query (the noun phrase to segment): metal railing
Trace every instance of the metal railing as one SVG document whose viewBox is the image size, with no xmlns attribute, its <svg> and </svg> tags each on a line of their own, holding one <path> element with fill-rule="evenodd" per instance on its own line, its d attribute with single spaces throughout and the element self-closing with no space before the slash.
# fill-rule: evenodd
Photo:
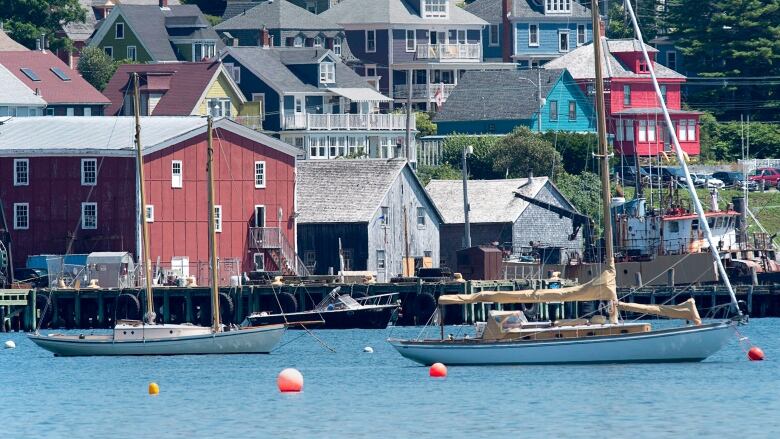
<svg viewBox="0 0 780 439">
<path fill-rule="evenodd" d="M 434 83 L 430 84 L 412 84 L 412 99 L 426 99 L 431 101 L 435 100 L 436 93 L 441 91 L 443 102 L 447 99 L 457 84 L 452 84 Z M 408 85 L 404 84 L 394 85 L 393 92 L 394 90 L 394 98 L 408 98 Z"/>
<path fill-rule="evenodd" d="M 287 268 L 293 271 L 299 276 L 309 276 L 310 272 L 302 261 L 289 241 L 279 227 L 249 227 L 249 248 L 255 250 L 278 250 L 281 256 L 281 260 L 275 260 L 275 262 L 280 269 Z M 275 255 L 271 252 L 272 257 Z"/>
<path fill-rule="evenodd" d="M 230 118 L 231 120 L 253 130 L 261 131 L 263 128 L 262 121 L 262 116 L 234 116 Z"/>
<path fill-rule="evenodd" d="M 404 130 L 406 127 L 406 120 L 405 115 L 399 114 L 295 114 L 291 115 L 286 115 L 284 119 L 284 129 L 319 130 Z M 412 115 L 412 128 L 415 129 L 416 125 L 414 115 Z"/>
<path fill-rule="evenodd" d="M 439 60 L 472 60 L 477 61 L 481 60 L 482 54 L 482 48 L 480 44 L 470 43 L 449 43 L 445 44 L 417 44 L 416 59 Z"/>
</svg>

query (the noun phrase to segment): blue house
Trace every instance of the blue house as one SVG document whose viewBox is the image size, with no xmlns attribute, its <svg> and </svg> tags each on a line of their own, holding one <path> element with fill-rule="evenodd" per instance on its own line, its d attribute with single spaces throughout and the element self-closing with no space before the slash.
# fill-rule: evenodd
<svg viewBox="0 0 780 439">
<path fill-rule="evenodd" d="M 438 135 L 459 134 L 507 134 L 520 125 L 539 131 L 595 132 L 595 118 L 591 102 L 583 93 L 566 69 L 534 69 L 530 70 L 467 72 L 446 103 L 433 119 L 438 124 Z M 539 122 L 540 110 L 542 115 L 540 129 Z"/>
<path fill-rule="evenodd" d="M 521 67 L 536 67 L 582 45 L 590 43 L 593 37 L 590 10 L 575 0 L 478 0 L 466 6 L 466 10 L 490 23 L 483 34 L 482 40 L 486 58 L 491 58 L 516 61 Z"/>
<path fill-rule="evenodd" d="M 676 46 L 676 40 L 667 35 L 657 37 L 649 42 L 658 50 L 655 61 L 686 76 L 696 76 L 698 72 L 696 72 L 689 68 L 681 51 Z"/>
</svg>

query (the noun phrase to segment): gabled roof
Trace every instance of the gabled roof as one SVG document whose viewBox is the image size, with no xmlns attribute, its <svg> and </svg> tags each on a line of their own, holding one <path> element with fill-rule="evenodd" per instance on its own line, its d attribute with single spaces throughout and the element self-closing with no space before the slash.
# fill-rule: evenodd
<svg viewBox="0 0 780 439">
<path fill-rule="evenodd" d="M 503 9 L 502 4 L 503 0 L 478 0 L 465 5 L 464 9 L 469 12 L 491 24 L 499 24 L 503 22 L 502 17 Z"/>
<path fill-rule="evenodd" d="M 322 30 L 343 29 L 341 26 L 323 17 L 312 13 L 286 0 L 274 0 L 276 1 L 259 3 L 250 9 L 240 13 L 214 27 L 218 30 L 253 29 L 283 29 Z"/>
<path fill-rule="evenodd" d="M 329 84 L 329 87 L 346 88 L 372 88 L 365 80 L 342 62 L 338 61 L 338 56 L 333 55 L 329 50 L 321 48 L 273 48 L 251 47 L 228 47 L 223 54 L 223 58 L 229 54 L 240 64 L 280 93 L 304 92 L 323 91 L 315 84 L 307 83 L 288 67 L 295 64 L 314 64 L 319 62 L 325 54 L 329 54 L 336 61 L 335 84 Z"/>
<path fill-rule="evenodd" d="M 132 157 L 135 153 L 134 137 L 135 129 L 134 118 L 129 116 L 77 117 L 44 116 L 38 117 L 0 118 L 0 156 L 47 156 L 62 155 L 66 156 L 90 154 L 102 156 L 117 156 Z M 199 116 L 175 117 L 151 117 L 140 117 L 142 147 L 145 154 L 149 154 L 206 132 L 207 119 Z M 278 140 L 243 126 L 226 118 L 216 118 L 214 122 L 214 128 L 229 131 L 277 150 L 291 156 L 295 156 L 299 153 L 298 149 Z"/>
<path fill-rule="evenodd" d="M 518 192 L 530 197 L 536 197 L 542 188 L 549 183 L 554 188 L 547 177 L 534 177 L 528 185 L 529 178 L 493 180 L 469 180 L 468 187 L 469 203 L 470 207 L 469 216 L 470 223 L 514 223 L 526 208 L 530 204 L 513 194 Z M 463 199 L 463 193 L 462 180 L 431 180 L 425 188 L 441 213 L 445 224 L 464 224 Z"/>
<path fill-rule="evenodd" d="M 228 1 L 221 17 L 223 21 L 227 21 L 235 16 L 251 9 L 255 6 L 264 1 L 262 0 L 250 0 L 246 1 Z"/>
<path fill-rule="evenodd" d="M 299 215 L 297 219 L 298 224 L 313 223 L 369 223 L 377 211 L 391 186 L 406 168 L 415 182 L 420 185 L 421 193 L 426 193 L 405 159 L 335 159 L 333 160 L 306 160 L 297 163 L 297 191 Z M 428 201 L 434 208 L 434 213 L 440 218 L 442 217 L 429 197 Z"/>
<path fill-rule="evenodd" d="M 12 73 L 0 64 L 0 84 L 3 84 L 0 88 L 0 106 L 10 105 L 17 106 L 24 106 L 45 107 L 46 103 L 41 97 L 35 94 L 33 90 L 28 87 Z"/>
<path fill-rule="evenodd" d="M 342 25 L 355 25 L 378 24 L 396 25 L 413 24 L 453 24 L 481 26 L 489 24 L 482 19 L 451 3 L 449 9 L 449 18 L 424 19 L 415 8 L 404 0 L 344 0 L 325 11 L 320 16 Z"/>
<path fill-rule="evenodd" d="M 24 46 L 12 39 L 4 30 L 0 29 L 0 51 L 22 51 L 29 50 Z"/>
<path fill-rule="evenodd" d="M 35 51 L 19 51 L 17 52 L 0 52 L 0 65 L 4 66 L 10 71 L 28 87 L 33 90 L 38 89 L 42 98 L 50 105 L 71 104 L 83 105 L 88 104 L 108 105 L 110 101 L 79 75 L 77 71 L 70 69 L 67 65 L 51 52 Z M 40 80 L 35 81 L 22 72 L 23 68 L 32 70 Z M 61 79 L 54 73 L 53 69 L 59 69 L 70 79 L 66 80 Z"/>
<path fill-rule="evenodd" d="M 190 115 L 197 110 L 202 96 L 220 73 L 224 72 L 221 61 L 212 62 L 193 62 L 150 64 L 126 64 L 120 66 L 105 88 L 104 93 L 112 102 L 105 111 L 105 115 L 116 115 L 121 113 L 126 92 L 130 86 L 128 93 L 132 93 L 131 72 L 139 73 L 141 81 L 141 89 L 147 88 L 146 78 L 155 76 L 162 77 L 166 76 L 163 89 L 158 89 L 163 95 L 155 107 L 152 116 L 183 116 Z M 239 96 L 243 96 L 240 90 L 234 87 L 234 92 Z M 226 73 L 225 77 L 229 79 Z"/>
<path fill-rule="evenodd" d="M 576 0 L 571 0 L 571 14 L 556 13 L 554 14 L 545 14 L 544 9 L 543 0 L 513 0 L 512 9 L 512 20 L 534 19 L 536 20 L 547 17 L 547 18 L 562 21 L 569 19 L 591 19 L 591 10 L 583 5 Z"/>
<path fill-rule="evenodd" d="M 615 53 L 641 51 L 641 47 L 637 40 L 608 40 L 602 36 L 602 48 L 608 49 L 603 51 L 601 63 L 604 79 L 617 78 L 650 78 L 649 74 L 636 74 L 612 54 Z M 595 75 L 594 62 L 594 52 L 592 42 L 580 47 L 547 63 L 543 67 L 547 69 L 567 69 L 575 80 L 593 79 Z M 653 66 L 657 78 L 676 79 L 685 79 L 685 76 L 654 61 Z M 649 46 L 645 46 L 652 51 L 656 51 Z M 634 46 L 637 50 L 631 50 Z"/>
<path fill-rule="evenodd" d="M 98 22 L 94 12 L 93 7 L 103 6 L 108 2 L 104 0 L 77 0 L 85 13 L 85 22 L 73 22 L 63 25 L 63 29 L 66 35 L 71 39 L 75 41 L 84 41 L 88 39 L 96 29 Z M 151 5 L 155 6 L 159 5 L 159 0 L 117 0 L 113 3 L 128 5 Z M 175 6 L 180 4 L 178 0 L 168 0 L 169 6 Z"/>
<path fill-rule="evenodd" d="M 532 119 L 539 110 L 537 76 L 541 78 L 541 95 L 546 98 L 560 78 L 565 74 L 565 70 L 556 70 L 508 70 L 486 71 L 467 71 L 461 78 L 440 111 L 434 117 L 434 122 L 451 121 L 496 120 L 519 120 Z"/>
</svg>

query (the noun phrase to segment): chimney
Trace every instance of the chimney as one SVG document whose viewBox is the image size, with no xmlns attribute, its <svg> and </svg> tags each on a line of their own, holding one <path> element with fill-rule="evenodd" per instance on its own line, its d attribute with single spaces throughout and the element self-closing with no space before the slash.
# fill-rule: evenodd
<svg viewBox="0 0 780 439">
<path fill-rule="evenodd" d="M 162 9 L 167 9 L 168 7 L 168 0 L 159 0 L 159 7 Z"/>
<path fill-rule="evenodd" d="M 504 62 L 511 62 L 511 55 L 513 51 L 511 34 L 512 26 L 509 19 L 511 15 L 513 0 L 502 0 L 502 12 L 501 23 L 503 27 L 502 37 L 502 57 Z"/>
<path fill-rule="evenodd" d="M 264 25 L 261 31 L 261 37 L 262 43 L 261 45 L 266 48 L 270 46 L 270 34 L 268 30 Z"/>
<path fill-rule="evenodd" d="M 606 26 L 604 20 L 600 16 L 599 21 L 599 34 L 601 37 L 605 37 L 606 35 Z"/>
</svg>

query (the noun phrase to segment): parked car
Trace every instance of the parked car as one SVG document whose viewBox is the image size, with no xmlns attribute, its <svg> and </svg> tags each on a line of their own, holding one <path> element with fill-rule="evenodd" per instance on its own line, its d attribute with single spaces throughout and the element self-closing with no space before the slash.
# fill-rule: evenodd
<svg viewBox="0 0 780 439">
<path fill-rule="evenodd" d="M 14 280 L 18 282 L 31 284 L 35 288 L 41 288 L 49 286 L 48 278 L 48 274 L 46 270 L 31 268 L 16 268 L 14 271 Z"/>
<path fill-rule="evenodd" d="M 720 171 L 712 174 L 714 178 L 720 179 L 724 183 L 726 187 L 733 187 L 739 189 L 743 189 L 746 181 L 745 177 L 743 173 L 738 171 Z M 747 180 L 748 190 L 757 190 L 758 186 L 757 181 Z"/>
<path fill-rule="evenodd" d="M 765 187 L 769 187 L 774 186 L 780 189 L 780 168 L 759 168 L 749 177 L 751 181 L 755 181 L 759 184 L 764 184 Z"/>
<path fill-rule="evenodd" d="M 697 181 L 701 181 L 701 187 L 705 187 L 709 189 L 721 189 L 725 187 L 725 183 L 721 180 L 717 178 L 712 174 L 695 174 Z"/>
<path fill-rule="evenodd" d="M 624 186 L 634 186 L 636 183 L 636 168 L 633 166 L 627 166 L 623 167 L 617 167 L 616 171 L 621 177 L 621 184 Z M 641 180 L 640 180 L 643 184 L 647 184 L 650 180 L 650 176 L 644 168 L 640 168 L 640 172 Z"/>
</svg>

